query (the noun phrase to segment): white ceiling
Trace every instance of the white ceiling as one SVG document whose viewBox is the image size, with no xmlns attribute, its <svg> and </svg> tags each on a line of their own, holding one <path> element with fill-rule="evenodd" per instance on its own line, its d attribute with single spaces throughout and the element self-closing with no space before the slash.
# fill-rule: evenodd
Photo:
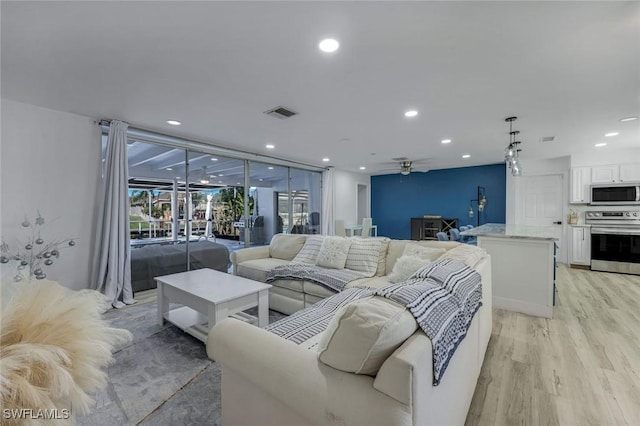
<svg viewBox="0 0 640 426">
<path fill-rule="evenodd" d="M 558 157 L 595 148 L 593 144 L 607 140 L 607 150 L 640 146 L 640 120 L 624 123 L 619 118 L 640 115 L 640 2 L 135 2 L 1 2 L 1 59 L 2 97 L 98 118 L 118 118 L 139 127 L 254 152 L 355 171 L 361 166 L 373 173 L 388 167 L 392 157 L 427 158 L 432 169 L 501 162 L 509 134 L 505 116 L 518 115 L 515 128 L 521 131 L 522 159 Z M 262 111 L 282 105 L 300 114 L 283 121 L 266 115 Z M 338 38 L 342 47 L 332 55 L 316 49 L 321 38 Z M 406 109 L 418 109 L 419 115 L 411 120 L 402 116 Z M 179 128 L 164 124 L 167 118 L 184 122 Z M 555 142 L 540 143 L 543 136 L 555 136 Z M 618 131 L 620 136 L 605 138 L 604 133 Z M 276 145 L 275 151 L 264 149 L 267 142 Z M 454 141 L 446 146 L 440 143 L 444 137 Z"/>
</svg>

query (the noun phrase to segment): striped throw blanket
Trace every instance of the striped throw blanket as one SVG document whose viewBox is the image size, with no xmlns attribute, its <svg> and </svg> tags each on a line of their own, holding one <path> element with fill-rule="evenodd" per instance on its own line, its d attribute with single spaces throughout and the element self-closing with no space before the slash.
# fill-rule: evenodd
<svg viewBox="0 0 640 426">
<path fill-rule="evenodd" d="M 292 280 L 303 280 L 313 282 L 337 292 L 342 291 L 347 283 L 366 276 L 362 273 L 346 269 L 333 269 L 320 267 L 312 264 L 298 263 L 290 263 L 273 268 L 266 273 L 266 283 L 281 279 Z"/>
<path fill-rule="evenodd" d="M 429 264 L 418 271 L 407 281 L 380 289 L 376 294 L 388 298 L 406 306 L 414 316 L 422 329 L 432 342 L 434 386 L 438 385 L 457 347 L 466 335 L 473 318 L 481 305 L 482 291 L 480 275 L 461 261 L 450 259 L 442 259 Z"/>
<path fill-rule="evenodd" d="M 422 329 L 432 342 L 434 386 L 439 384 L 451 358 L 460 343 L 466 335 L 469 325 L 481 305 L 482 290 L 479 274 L 462 262 L 450 259 L 444 259 L 432 263 L 419 270 L 407 281 L 380 289 L 364 288 L 348 288 L 288 317 L 268 325 L 265 329 L 275 334 L 299 344 L 324 331 L 337 310 L 354 300 L 374 295 L 383 296 L 406 306 L 413 315 Z"/>
<path fill-rule="evenodd" d="M 337 294 L 322 300 L 311 306 L 295 313 L 288 317 L 284 318 L 265 327 L 266 330 L 295 343 L 299 344 L 324 331 L 336 311 L 341 307 L 354 300 L 364 297 L 373 295 L 376 290 L 369 288 L 349 288 Z"/>
</svg>

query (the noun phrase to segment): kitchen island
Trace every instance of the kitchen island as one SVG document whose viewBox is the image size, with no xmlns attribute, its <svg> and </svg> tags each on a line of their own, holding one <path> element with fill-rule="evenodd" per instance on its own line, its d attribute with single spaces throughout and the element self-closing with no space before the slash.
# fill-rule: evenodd
<svg viewBox="0 0 640 426">
<path fill-rule="evenodd" d="M 492 256 L 493 307 L 552 319 L 555 300 L 556 244 L 560 239 L 560 226 L 532 226 L 490 223 L 462 232 L 462 236 L 477 236 L 477 244 Z"/>
</svg>

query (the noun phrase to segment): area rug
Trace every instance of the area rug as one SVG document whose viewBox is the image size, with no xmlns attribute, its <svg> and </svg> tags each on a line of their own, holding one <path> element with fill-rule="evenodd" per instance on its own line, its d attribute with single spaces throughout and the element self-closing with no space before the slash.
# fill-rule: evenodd
<svg viewBox="0 0 640 426">
<path fill-rule="evenodd" d="M 155 301 L 108 312 L 104 315 L 113 326 L 127 329 L 134 334 L 134 341 L 114 352 L 115 363 L 108 369 L 109 382 L 104 390 L 93 396 L 97 403 L 89 415 L 77 415 L 77 424 L 91 426 L 106 425 L 221 425 L 221 370 L 219 365 L 207 358 L 205 344 L 168 323 L 162 326 L 157 323 L 157 306 Z M 270 310 L 270 323 L 285 316 Z"/>
</svg>

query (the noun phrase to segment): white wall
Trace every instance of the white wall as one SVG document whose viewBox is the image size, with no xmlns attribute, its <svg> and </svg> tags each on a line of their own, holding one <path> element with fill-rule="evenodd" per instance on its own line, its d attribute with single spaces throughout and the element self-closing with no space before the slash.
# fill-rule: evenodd
<svg viewBox="0 0 640 426">
<path fill-rule="evenodd" d="M 612 150 L 607 148 L 589 150 L 571 155 L 571 167 L 589 166 L 593 166 L 615 164 L 619 164 L 640 163 L 640 148 L 634 148 L 618 150 Z"/>
<path fill-rule="evenodd" d="M 367 199 L 370 200 L 370 196 L 371 184 L 369 175 L 339 170 L 334 170 L 334 207 L 335 205 L 334 216 L 335 220 L 344 220 L 347 225 L 357 223 L 358 184 L 367 185 L 368 189 Z M 370 201 L 367 210 L 367 216 L 371 217 L 370 208 Z"/>
<path fill-rule="evenodd" d="M 101 162 L 100 129 L 90 118 L 2 99 L 1 113 L 2 123 L 0 150 L 1 176 L 0 230 L 3 239 L 11 246 L 26 242 L 27 230 L 20 225 L 26 214 L 32 221 L 39 209 L 46 222 L 42 228 L 42 238 L 49 241 L 75 237 L 76 246 L 62 250 L 61 258 L 52 265 L 44 268 L 48 278 L 53 279 L 70 288 L 89 288 L 95 229 L 99 177 Z M 15 269 L 3 264 L 2 277 L 13 276 Z"/>
</svg>

